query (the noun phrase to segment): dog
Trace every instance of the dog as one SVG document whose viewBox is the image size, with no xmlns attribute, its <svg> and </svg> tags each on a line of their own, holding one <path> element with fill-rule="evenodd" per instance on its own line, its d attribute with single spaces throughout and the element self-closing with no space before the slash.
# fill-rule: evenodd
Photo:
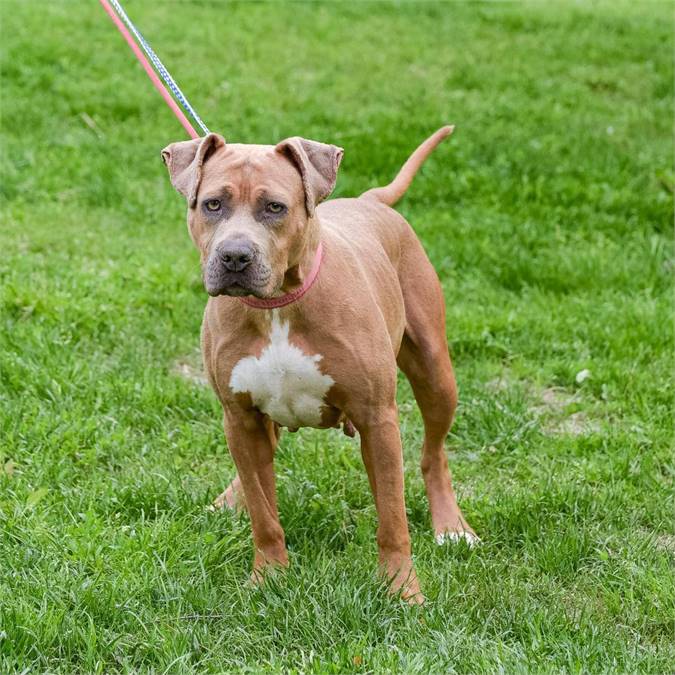
<svg viewBox="0 0 675 675">
<path fill-rule="evenodd" d="M 359 432 L 362 456 L 377 509 L 379 564 L 391 591 L 413 604 L 424 600 L 412 561 L 404 498 L 403 460 L 396 401 L 397 367 L 408 377 L 425 424 L 421 466 L 437 542 L 464 540 L 470 545 L 478 541 L 457 503 L 443 446 L 457 405 L 456 383 L 446 341 L 445 308 L 440 282 L 411 226 L 392 206 L 402 197 L 427 156 L 454 128 L 446 125 L 417 147 L 391 184 L 369 190 L 358 197 L 326 200 L 333 191 L 344 149 L 295 136 L 274 145 L 229 144 L 218 134 L 171 144 L 161 152 L 173 187 L 186 198 L 189 235 L 198 249 L 208 299 L 202 324 L 201 343 L 206 374 L 223 407 L 226 441 L 239 473 L 214 505 L 246 508 L 250 516 L 254 544 L 253 581 L 262 581 L 268 567 L 288 564 L 285 536 L 278 517 L 273 460 L 281 429 L 342 427 L 349 435 Z"/>
</svg>

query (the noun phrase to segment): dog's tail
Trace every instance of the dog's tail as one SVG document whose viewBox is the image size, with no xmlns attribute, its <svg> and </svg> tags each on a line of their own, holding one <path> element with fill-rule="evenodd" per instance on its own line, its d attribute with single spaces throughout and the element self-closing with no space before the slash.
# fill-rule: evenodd
<svg viewBox="0 0 675 675">
<path fill-rule="evenodd" d="M 415 150 L 404 164 L 393 181 L 388 186 L 373 188 L 363 193 L 362 197 L 372 197 L 387 205 L 392 206 L 401 199 L 410 185 L 415 175 L 427 158 L 442 140 L 453 132 L 455 126 L 443 126 L 428 138 Z"/>
</svg>

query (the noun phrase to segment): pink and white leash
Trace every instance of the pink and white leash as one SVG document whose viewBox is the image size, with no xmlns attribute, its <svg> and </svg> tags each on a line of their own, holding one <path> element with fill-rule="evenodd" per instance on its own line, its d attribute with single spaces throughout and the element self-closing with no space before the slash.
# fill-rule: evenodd
<svg viewBox="0 0 675 675">
<path fill-rule="evenodd" d="M 185 109 L 206 135 L 210 132 L 160 60 L 147 42 L 131 21 L 118 0 L 99 0 L 101 4 L 122 35 L 145 70 L 154 85 L 192 139 L 201 137 L 178 106 L 167 89 L 162 83 L 143 52 L 144 51 L 152 62 L 162 78 Z M 142 52 L 131 33 L 142 47 Z"/>
</svg>

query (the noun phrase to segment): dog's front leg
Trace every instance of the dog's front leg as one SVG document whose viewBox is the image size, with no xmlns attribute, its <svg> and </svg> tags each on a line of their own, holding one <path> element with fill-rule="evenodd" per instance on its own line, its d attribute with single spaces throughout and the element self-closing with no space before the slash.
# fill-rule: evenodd
<svg viewBox="0 0 675 675">
<path fill-rule="evenodd" d="M 250 516 L 255 550 L 252 579 L 257 582 L 262 580 L 262 572 L 270 565 L 287 565 L 288 561 L 284 533 L 278 517 L 273 459 L 275 446 L 271 439 L 264 417 L 256 411 L 246 410 L 236 407 L 225 407 L 225 432 L 230 452 L 236 465 L 248 512 Z"/>
<path fill-rule="evenodd" d="M 397 410 L 394 405 L 370 413 L 362 420 L 353 420 L 361 436 L 362 453 L 376 505 L 378 520 L 377 540 L 379 552 L 380 569 L 390 581 L 392 592 L 401 592 L 402 597 L 412 603 L 420 603 L 424 601 L 412 562 L 411 549 L 404 498 L 403 460 Z"/>
<path fill-rule="evenodd" d="M 210 508 L 215 511 L 226 507 L 238 511 L 246 511 L 246 502 L 240 477 L 236 475 L 224 492 L 221 493 L 214 501 Z M 270 419 L 265 419 L 265 425 L 272 444 L 275 451 L 278 444 L 281 431 L 280 427 Z"/>
</svg>

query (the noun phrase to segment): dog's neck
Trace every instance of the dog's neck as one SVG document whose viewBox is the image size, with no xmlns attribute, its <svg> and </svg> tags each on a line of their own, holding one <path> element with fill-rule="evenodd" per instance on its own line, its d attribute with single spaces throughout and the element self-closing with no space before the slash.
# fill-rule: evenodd
<svg viewBox="0 0 675 675">
<path fill-rule="evenodd" d="M 321 239 L 321 226 L 318 218 L 315 214 L 308 222 L 303 240 L 296 254 L 293 259 L 289 259 L 289 266 L 285 273 L 283 282 L 277 295 L 281 295 L 294 292 L 301 286 L 312 269 L 317 253 L 317 249 Z"/>
<path fill-rule="evenodd" d="M 259 309 L 275 309 L 295 303 L 311 288 L 319 273 L 323 259 L 323 246 L 321 241 L 319 221 L 313 218 L 308 224 L 301 242 L 298 243 L 298 252 L 290 259 L 295 261 L 287 269 L 280 289 L 271 297 L 263 299 L 247 297 L 240 297 L 240 301 L 244 304 Z"/>
</svg>

